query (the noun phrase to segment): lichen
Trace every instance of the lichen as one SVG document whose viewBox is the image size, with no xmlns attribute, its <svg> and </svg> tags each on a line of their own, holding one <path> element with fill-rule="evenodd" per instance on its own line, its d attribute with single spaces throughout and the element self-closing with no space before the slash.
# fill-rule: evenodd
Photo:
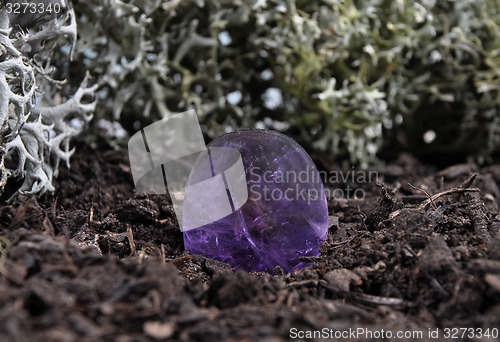
<svg viewBox="0 0 500 342">
<path fill-rule="evenodd" d="M 197 111 L 208 135 L 213 138 L 228 130 L 246 127 L 264 127 L 285 131 L 310 148 L 333 154 L 337 159 L 365 165 L 373 161 L 384 142 L 384 132 L 403 128 L 409 145 L 421 148 L 436 148 L 436 144 L 422 145 L 422 132 L 435 130 L 443 151 L 470 146 L 470 132 L 480 129 L 474 149 L 463 150 L 472 155 L 486 155 L 498 148 L 499 90 L 500 6 L 496 0 L 437 1 L 381 0 L 354 1 L 326 0 L 321 1 L 261 0 L 246 1 L 218 0 L 150 1 L 89 0 L 78 4 L 80 37 L 77 47 L 77 56 L 98 78 L 102 87 L 100 113 L 112 113 L 111 119 L 118 120 L 130 131 L 159 118 L 194 107 Z M 452 113 L 444 117 L 459 128 L 450 136 L 445 122 L 426 117 L 433 107 Z M 464 109 L 461 113 L 455 110 L 457 106 Z"/>
<path fill-rule="evenodd" d="M 75 13 L 71 6 L 64 9 L 57 18 L 44 21 L 34 22 L 32 27 L 21 27 L 11 25 L 12 14 L 8 14 L 5 5 L 0 8 L 0 196 L 9 180 L 20 179 L 20 185 L 15 189 L 16 182 L 12 182 L 14 190 L 10 200 L 21 200 L 30 195 L 40 195 L 54 189 L 52 183 L 53 177 L 57 176 L 59 163 L 64 161 L 69 168 L 69 160 L 74 151 L 70 146 L 70 139 L 81 132 L 83 126 L 91 120 L 96 103 L 90 100 L 94 95 L 97 86 L 89 86 L 88 76 L 84 79 L 74 96 L 69 97 L 61 89 L 65 82 L 51 78 L 55 71 L 53 64 L 53 56 L 61 46 L 69 46 L 67 57 L 71 58 L 77 37 Z"/>
</svg>

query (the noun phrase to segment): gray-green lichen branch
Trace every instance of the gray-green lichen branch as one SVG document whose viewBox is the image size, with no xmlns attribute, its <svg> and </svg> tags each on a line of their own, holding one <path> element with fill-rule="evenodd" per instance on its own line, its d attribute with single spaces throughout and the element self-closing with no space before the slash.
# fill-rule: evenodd
<svg viewBox="0 0 500 342">
<path fill-rule="evenodd" d="M 92 117 L 96 102 L 87 100 L 95 97 L 96 86 L 89 86 L 88 77 L 84 79 L 79 88 L 73 96 L 67 98 L 60 89 L 64 82 L 55 80 L 50 74 L 57 70 L 53 64 L 53 54 L 62 46 L 69 42 L 69 57 L 71 57 L 77 35 L 74 9 L 70 5 L 56 18 L 43 22 L 38 26 L 22 28 L 11 26 L 11 19 L 19 22 L 20 17 L 9 16 L 4 6 L 0 8 L 0 195 L 2 194 L 9 179 L 18 179 L 23 181 L 9 199 L 22 199 L 29 195 L 40 195 L 54 189 L 52 183 L 53 177 L 57 175 L 59 164 L 61 160 L 69 166 L 69 159 L 73 152 L 70 148 L 70 140 L 79 133 Z"/>
</svg>

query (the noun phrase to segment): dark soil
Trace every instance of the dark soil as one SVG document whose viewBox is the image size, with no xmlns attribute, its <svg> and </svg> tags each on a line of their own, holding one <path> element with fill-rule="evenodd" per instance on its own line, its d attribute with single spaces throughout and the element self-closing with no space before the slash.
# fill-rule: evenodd
<svg viewBox="0 0 500 342">
<path fill-rule="evenodd" d="M 444 340 L 445 328 L 474 328 L 491 329 L 500 327 L 500 189 L 500 165 L 481 168 L 472 164 L 461 164 L 440 171 L 423 165 L 407 154 L 378 171 L 378 182 L 345 182 L 331 186 L 364 190 L 364 198 L 331 200 L 329 204 L 332 217 L 328 239 L 314 265 L 294 274 L 273 275 L 232 270 L 231 266 L 186 252 L 169 199 L 165 196 L 143 195 L 134 190 L 126 150 L 96 150 L 81 145 L 72 160 L 71 170 L 61 169 L 54 195 L 0 207 L 0 341 L 281 341 L 291 338 L 291 329 L 313 332 L 324 328 L 333 331 L 364 328 L 374 331 L 423 331 L 423 340 L 428 340 L 428 331 L 439 328 L 440 340 Z M 320 168 L 331 170 L 335 167 L 315 157 Z M 364 334 L 349 340 L 375 340 Z M 494 341 L 483 336 L 473 341 Z"/>
</svg>

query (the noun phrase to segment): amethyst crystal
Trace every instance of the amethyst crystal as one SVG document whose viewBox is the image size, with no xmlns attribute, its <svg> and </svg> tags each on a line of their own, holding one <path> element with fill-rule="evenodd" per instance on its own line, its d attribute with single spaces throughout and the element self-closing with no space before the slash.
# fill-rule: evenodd
<svg viewBox="0 0 500 342">
<path fill-rule="evenodd" d="M 327 204 L 323 186 L 319 173 L 313 162 L 303 148 L 293 140 L 278 132 L 265 130 L 243 130 L 224 135 L 214 140 L 196 161 L 189 175 L 183 208 L 184 244 L 194 254 L 201 254 L 249 271 L 266 271 L 274 273 L 276 266 L 282 267 L 285 272 L 292 272 L 311 264 L 300 260 L 301 256 L 319 256 L 319 248 L 326 238 L 328 230 L 328 219 Z M 225 213 L 222 208 L 223 201 L 227 202 Z"/>
</svg>

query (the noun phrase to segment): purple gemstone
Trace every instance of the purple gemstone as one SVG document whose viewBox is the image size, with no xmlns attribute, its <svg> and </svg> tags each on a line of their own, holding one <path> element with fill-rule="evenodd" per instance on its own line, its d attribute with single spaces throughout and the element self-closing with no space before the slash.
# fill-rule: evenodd
<svg viewBox="0 0 500 342">
<path fill-rule="evenodd" d="M 281 266 L 285 272 L 293 272 L 311 264 L 298 260 L 302 257 L 319 255 L 319 247 L 325 241 L 328 230 L 328 215 L 326 198 L 319 172 L 310 157 L 298 143 L 281 133 L 265 130 L 243 130 L 224 135 L 214 140 L 196 161 L 189 176 L 183 209 L 184 244 L 194 254 L 199 254 L 231 264 L 234 268 L 242 268 L 248 271 L 267 271 L 273 274 L 276 266 Z"/>
</svg>

